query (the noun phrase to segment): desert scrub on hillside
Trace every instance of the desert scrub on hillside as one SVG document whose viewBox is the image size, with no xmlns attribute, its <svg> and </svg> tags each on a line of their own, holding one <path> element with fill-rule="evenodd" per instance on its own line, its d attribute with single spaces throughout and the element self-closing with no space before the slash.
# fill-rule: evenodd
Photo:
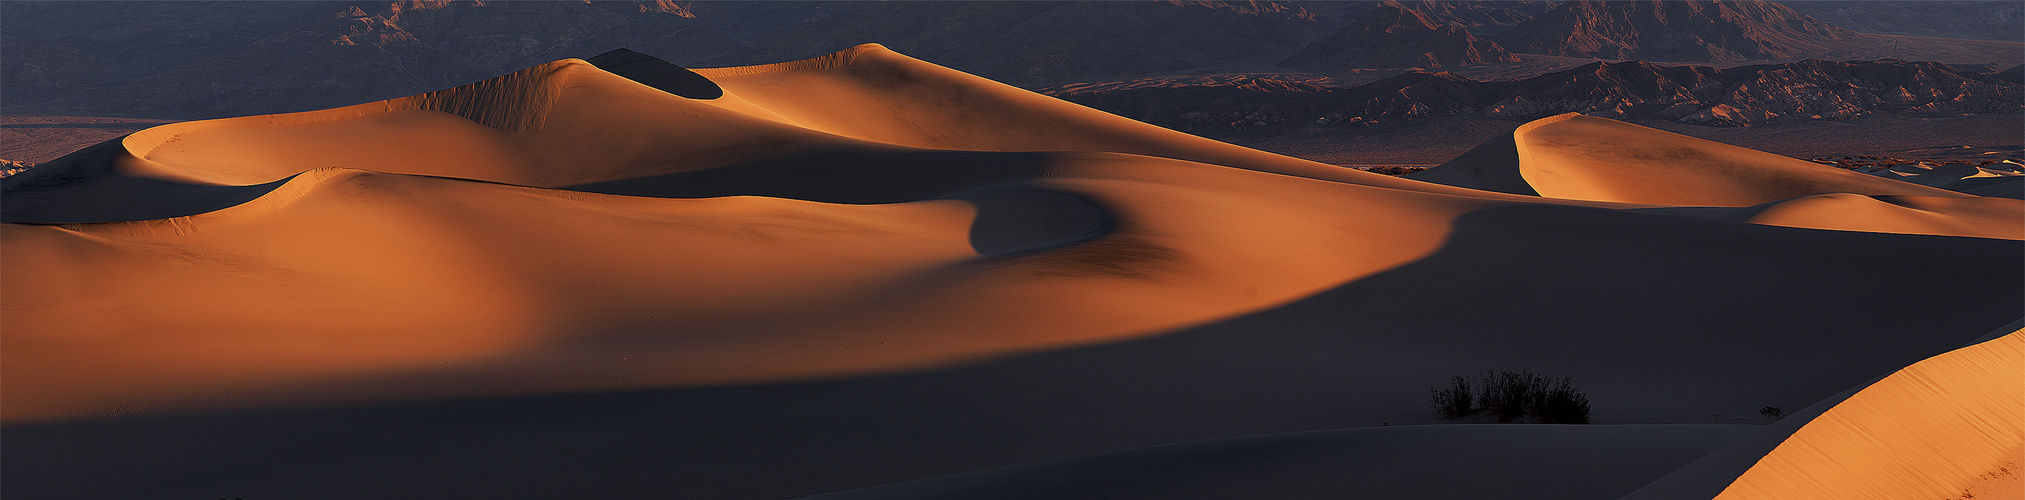
<svg viewBox="0 0 2025 500">
<path fill-rule="evenodd" d="M 1525 418 L 1538 423 L 1561 424 L 1589 424 L 1590 405 L 1587 395 L 1574 388 L 1570 377 L 1551 377 L 1523 369 L 1518 371 L 1508 370 L 1488 370 L 1477 375 L 1453 377 L 1449 387 L 1430 390 L 1430 403 L 1435 415 L 1450 419 L 1461 419 L 1481 414 L 1494 415 L 1499 422 L 1515 422 Z"/>
</svg>

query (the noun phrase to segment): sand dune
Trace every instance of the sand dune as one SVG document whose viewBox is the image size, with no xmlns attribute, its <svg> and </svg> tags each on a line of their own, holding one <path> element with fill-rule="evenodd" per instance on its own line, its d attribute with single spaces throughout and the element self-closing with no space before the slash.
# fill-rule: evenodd
<svg viewBox="0 0 2025 500">
<path fill-rule="evenodd" d="M 1972 166 L 1966 163 L 1952 163 L 1935 166 L 1917 165 L 1901 165 L 1893 168 L 1867 172 L 1879 176 L 1981 196 L 2015 198 L 2025 197 L 2025 174 L 2015 170 L 2002 170 Z"/>
<path fill-rule="evenodd" d="M 169 494 L 344 497 L 487 482 L 467 490 L 518 496 L 668 492 L 711 498 L 775 498 L 827 492 L 1040 460 L 1174 443 L 1391 422 L 1429 425 L 1424 391 L 1452 375 L 1493 367 L 1536 366 L 1588 380 L 1603 421 L 1700 424 L 1708 413 L 1743 415 L 1765 404 L 1807 405 L 2019 318 L 2024 204 L 1825 167 L 1600 119 L 1560 116 L 1531 123 L 1416 180 L 1381 176 L 1223 144 L 1096 112 L 865 45 L 805 62 L 688 71 L 628 53 L 559 61 L 465 87 L 330 110 L 171 124 L 136 132 L 0 181 L 0 416 L 8 425 L 6 494 L 87 498 Z M 1450 447 L 1471 431 L 1432 427 L 1178 446 L 1183 460 L 1148 464 L 1154 477 L 1209 466 L 1186 450 L 1402 445 L 1413 432 Z M 1621 451 L 1604 489 L 1622 493 L 1723 442 Z M 1067 477 L 1148 456 L 1136 451 L 977 473 L 991 481 Z M 1514 448 L 1601 442 L 1618 430 L 1492 430 Z M 346 486 L 314 473 L 331 459 L 409 472 Z M 1642 426 L 1623 439 L 1676 444 L 1734 433 L 1678 426 Z M 433 451 L 378 442 L 333 455 L 337 431 L 388 437 Z M 441 415 L 514 414 L 515 426 L 463 428 Z M 549 451 L 560 463 L 471 453 L 486 446 Z M 1375 455 L 1333 451 L 1328 463 L 1366 463 Z M 648 437 L 639 454 L 601 451 Z M 197 436 L 226 436 L 200 447 L 174 444 Z"/>
<path fill-rule="evenodd" d="M 1748 207 L 1744 210 L 1699 212 L 1716 219 L 1804 228 L 2025 239 L 2025 224 L 2019 224 L 2025 204 L 2015 197 L 2002 197 L 2024 178 L 1949 171 L 1927 173 L 1897 181 L 1614 121 L 1569 113 L 1524 124 L 1507 137 L 1493 139 L 1444 164 L 1406 177 L 1436 183 L 1545 198 L 1675 206 Z"/>
<path fill-rule="evenodd" d="M 1966 196 L 1962 193 L 1881 178 L 1610 120 L 1569 113 L 1530 122 L 1513 131 L 1510 137 L 1491 141 L 1449 162 L 1410 177 L 1431 182 L 1552 198 L 1663 205 L 1748 206 L 1812 195 L 1846 193 L 1867 195 Z"/>
<path fill-rule="evenodd" d="M 344 345 L 356 346 L 353 373 L 378 373 L 393 368 L 380 363 L 438 363 L 453 378 L 523 377 L 527 369 L 588 355 L 563 346 L 676 327 L 641 346 L 673 358 L 635 354 L 626 362 L 536 385 L 521 381 L 470 382 L 452 393 L 754 381 L 932 365 L 985 355 L 1143 335 L 1280 302 L 1412 260 L 1439 245 L 1447 219 L 1494 202 L 1304 179 L 1150 157 L 1078 153 L 1049 155 L 1041 178 L 987 185 L 907 204 L 830 206 L 783 198 L 626 198 L 350 170 L 313 170 L 246 204 L 194 216 L 119 224 L 9 227 L 9 261 L 72 264 L 23 266 L 7 279 L 8 294 L 37 297 L 9 317 L 20 371 L 50 367 L 49 380 L 66 380 L 62 387 L 9 386 L 10 415 L 79 414 L 108 397 L 180 402 L 196 396 L 158 385 L 198 376 L 186 389 L 223 388 L 229 380 L 281 381 L 289 370 L 313 371 L 305 358 Z M 121 331 L 126 324 L 150 324 L 185 332 L 188 358 L 125 366 L 146 372 L 71 372 L 137 354 L 116 346 L 136 340 L 119 336 L 39 338 L 32 332 Z M 499 340 L 434 358 L 423 348 L 386 350 L 385 340 L 343 338 L 358 328 L 416 340 L 491 335 Z M 272 351 L 240 337 L 212 338 L 195 333 L 275 330 Z M 444 304 L 376 294 L 381 287 L 476 301 Z M 209 274 L 227 277 L 202 290 L 162 285 Z M 921 334 L 964 330 L 964 337 L 922 342 Z M 1382 220 L 1337 216 L 1376 210 L 1398 213 Z M 377 316 L 369 326 L 327 320 L 353 315 Z M 94 304 L 146 304 L 93 312 Z M 1386 240 L 1383 246 L 1341 245 L 1356 240 Z M 802 332 L 809 324 L 827 324 L 821 336 Z M 95 393 L 89 380 L 104 380 L 106 393 Z M 403 383 L 404 390 L 425 391 L 428 385 Z"/>
<path fill-rule="evenodd" d="M 2025 466 L 2025 383 L 2018 375 L 2025 372 L 2025 335 L 2016 332 L 1916 363 L 1860 391 L 1800 429 L 1725 489 L 1718 499 L 1794 498 L 2025 498 L 2025 480 L 2018 471 Z"/>
</svg>

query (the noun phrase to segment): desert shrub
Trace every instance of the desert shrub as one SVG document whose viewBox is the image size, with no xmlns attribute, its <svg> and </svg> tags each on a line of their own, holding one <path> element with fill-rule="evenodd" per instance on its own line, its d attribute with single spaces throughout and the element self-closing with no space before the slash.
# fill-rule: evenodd
<svg viewBox="0 0 2025 500">
<path fill-rule="evenodd" d="M 1451 386 L 1445 389 L 1431 389 L 1431 401 L 1436 414 L 1449 419 L 1459 419 L 1467 417 L 1478 411 L 1475 402 L 1475 395 L 1467 378 L 1458 376 L 1453 378 Z"/>
<path fill-rule="evenodd" d="M 1507 370 L 1485 371 L 1478 376 L 1481 389 L 1478 396 L 1478 405 L 1496 416 L 1499 422 L 1512 422 L 1526 415 L 1541 394 L 1542 377 L 1528 370 L 1517 372 Z"/>
<path fill-rule="evenodd" d="M 1775 422 L 1784 416 L 1783 408 L 1771 406 L 1767 406 L 1760 409 L 1759 413 L 1765 418 L 1765 422 L 1769 424 Z"/>
<path fill-rule="evenodd" d="M 1564 424 L 1589 424 L 1590 405 L 1587 395 L 1574 388 L 1570 377 L 1550 377 L 1523 369 L 1519 370 L 1490 370 L 1468 377 L 1454 377 L 1449 388 L 1431 390 L 1431 403 L 1437 416 L 1450 419 L 1462 419 L 1484 412 L 1493 416 L 1500 422 L 1514 422 L 1526 417 L 1541 423 Z"/>
<path fill-rule="evenodd" d="M 1556 381 L 1552 387 L 1546 390 L 1540 402 L 1529 409 L 1532 416 L 1541 423 L 1556 424 L 1589 424 L 1590 405 L 1587 395 L 1574 389 L 1570 378 L 1564 376 Z"/>
</svg>

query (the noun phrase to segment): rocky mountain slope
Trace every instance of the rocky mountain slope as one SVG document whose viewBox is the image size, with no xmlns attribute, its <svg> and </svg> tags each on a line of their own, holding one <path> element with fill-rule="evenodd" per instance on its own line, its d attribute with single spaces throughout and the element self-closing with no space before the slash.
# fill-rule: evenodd
<svg viewBox="0 0 2025 500">
<path fill-rule="evenodd" d="M 826 4 L 819 8 L 835 11 L 821 21 L 753 40 L 749 48 L 700 62 L 704 66 L 741 65 L 804 58 L 874 41 L 897 50 L 988 78 L 1017 85 L 1087 81 L 1133 75 L 1238 66 L 1263 66 L 1291 54 L 1304 44 L 1328 33 L 1325 16 L 1304 9 L 1270 2 L 957 2 L 877 2 Z"/>
<path fill-rule="evenodd" d="M 1583 60 L 1549 54 L 1510 64 L 1510 53 L 1577 54 L 1581 57 L 1727 61 L 1794 55 L 1841 60 L 1892 58 L 2013 66 L 2019 43 L 1858 34 L 1836 39 L 1843 32 L 1765 2 L 1568 2 L 1460 2 L 1433 0 L 1390 2 L 1149 1 L 1145 2 L 681 2 L 650 0 L 584 2 L 354 1 L 319 2 L 0 2 L 0 109 L 4 114 L 201 118 L 296 111 L 373 101 L 451 87 L 548 61 L 627 47 L 687 66 L 727 66 L 807 58 L 874 41 L 952 68 L 1028 88 L 1142 78 L 1288 71 L 1272 65 L 1308 48 L 1313 64 L 1291 64 L 1362 83 L 1394 73 L 1366 66 L 1457 69 L 1483 80 L 1527 77 L 1571 67 Z M 1522 48 L 1502 40 L 1539 41 Z"/>
<path fill-rule="evenodd" d="M 1553 9 L 1557 3 L 1550 1 L 1535 1 L 1531 0 L 1511 1 L 1499 0 L 1477 1 L 1423 0 L 1389 0 L 1383 3 L 1400 5 L 1418 12 L 1446 25 L 1468 28 L 1474 33 L 1491 33 L 1498 32 L 1539 16 Z"/>
<path fill-rule="evenodd" d="M 1938 63 L 1889 60 L 1846 62 L 1810 60 L 1795 63 L 1718 68 L 1706 66 L 1664 66 L 1638 61 L 1594 64 L 1517 81 L 1481 82 L 1448 73 L 1412 72 L 1354 88 L 1337 88 L 1256 80 L 1238 84 L 1135 88 L 1093 92 L 1089 87 L 1042 89 L 1053 96 L 1164 126 L 1203 135 L 1256 134 L 1304 128 L 1365 127 L 1403 123 L 1427 117 L 1470 116 L 1522 120 L 1570 112 L 1627 120 L 1665 120 L 1712 126 L 1746 126 L 1778 118 L 1833 120 L 1880 113 L 1932 117 L 2021 112 L 2023 85 L 1990 73 L 1972 73 Z"/>
<path fill-rule="evenodd" d="M 1829 49 L 1836 41 L 1856 35 L 1853 31 L 1816 21 L 1781 5 L 1760 0 L 1601 1 L 1597 0 L 1572 0 L 1493 38 L 1513 52 L 1608 59 L 1641 59 L 1679 61 L 1716 62 L 1788 58 Z"/>
<path fill-rule="evenodd" d="M 1386 2 L 1327 38 L 1310 43 L 1292 56 L 1279 62 L 1279 66 L 1321 73 L 1334 72 L 1358 68 L 1398 68 L 1403 67 L 1434 68 L 1477 65 L 1502 62 L 1518 62 L 1518 58 L 1497 44 L 1477 37 L 1461 27 L 1445 24 L 1410 7 L 1394 2 Z"/>
<path fill-rule="evenodd" d="M 474 2 L 433 0 L 390 2 L 8 2 L 0 6 L 0 32 L 6 33 L 6 112 L 146 115 L 196 118 L 317 109 L 408 95 L 468 83 L 555 59 L 589 56 L 623 46 L 689 66 L 725 66 L 808 58 L 867 42 L 880 42 L 968 72 L 1015 84 L 1041 84 L 1238 65 L 1267 66 L 1343 24 L 1324 15 L 1272 2 L 674 2 L 666 0 L 587 2 Z"/>
</svg>

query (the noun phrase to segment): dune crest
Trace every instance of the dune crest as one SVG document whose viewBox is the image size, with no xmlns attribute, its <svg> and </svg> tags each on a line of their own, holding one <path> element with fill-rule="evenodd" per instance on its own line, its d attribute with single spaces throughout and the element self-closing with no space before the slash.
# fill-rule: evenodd
<svg viewBox="0 0 2025 500">
<path fill-rule="evenodd" d="M 1547 198 L 1661 205 L 1720 206 L 1749 206 L 1806 196 L 1840 193 L 1953 197 L 1971 196 L 1962 193 L 1866 175 L 1804 161 L 1606 119 L 1568 113 L 1533 121 L 1519 127 L 1507 138 L 1495 139 L 1452 161 L 1410 177 L 1418 179 L 1503 192 L 1522 193 L 1527 189 Z"/>
<path fill-rule="evenodd" d="M 742 99 L 721 104 L 730 109 L 741 109 L 740 102 L 749 103 L 791 123 L 816 130 L 874 142 L 924 148 L 1005 151 L 1058 150 L 1120 152 L 1179 159 L 1296 176 L 1419 191 L 1466 194 L 1471 192 L 1393 178 L 1231 145 L 1131 120 L 915 59 L 875 44 L 862 44 L 843 51 L 806 60 L 747 67 L 694 69 Z"/>
<path fill-rule="evenodd" d="M 1744 221 L 1760 224 L 1795 227 L 1875 232 L 1942 235 L 2025 240 L 2025 224 L 2019 219 L 2025 212 L 2025 201 L 2009 198 L 1983 197 L 1951 197 L 1891 195 L 1869 196 L 1845 193 L 1806 196 L 1756 207 Z"/>
</svg>

